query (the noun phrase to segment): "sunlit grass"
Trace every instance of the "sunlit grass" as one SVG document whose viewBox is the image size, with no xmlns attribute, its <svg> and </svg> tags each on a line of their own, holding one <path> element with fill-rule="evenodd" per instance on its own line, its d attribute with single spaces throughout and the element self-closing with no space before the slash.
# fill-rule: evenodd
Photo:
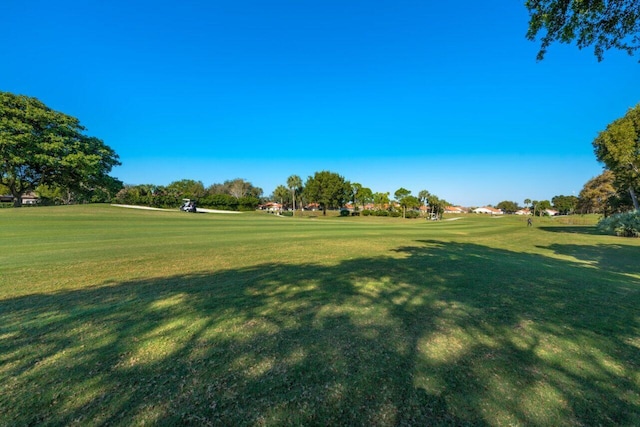
<svg viewBox="0 0 640 427">
<path fill-rule="evenodd" d="M 591 217 L 540 219 L 529 229 L 522 218 L 465 216 L 462 220 L 434 222 L 383 218 L 283 218 L 267 215 L 205 215 L 127 210 L 105 206 L 0 210 L 0 425 L 62 424 L 67 425 L 223 424 L 230 425 L 640 425 L 640 293 L 639 240 L 596 235 Z"/>
</svg>

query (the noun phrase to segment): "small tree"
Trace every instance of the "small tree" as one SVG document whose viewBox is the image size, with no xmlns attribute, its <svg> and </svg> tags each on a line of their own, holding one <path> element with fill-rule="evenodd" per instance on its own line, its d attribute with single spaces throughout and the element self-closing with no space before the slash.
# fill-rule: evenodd
<svg viewBox="0 0 640 427">
<path fill-rule="evenodd" d="M 437 218 L 441 218 L 444 212 L 444 209 L 447 204 L 447 202 L 438 198 L 435 194 L 430 194 L 427 201 L 430 209 L 431 214 Z"/>
<path fill-rule="evenodd" d="M 285 202 L 288 202 L 288 198 L 290 194 L 288 189 L 283 185 L 278 185 L 275 189 L 273 193 L 273 198 L 280 201 L 280 204 L 284 206 Z"/>
<path fill-rule="evenodd" d="M 353 198 L 354 205 L 360 204 L 363 210 L 366 204 L 373 202 L 373 193 L 371 189 L 367 187 L 364 187 L 358 184 L 357 189 L 354 193 Z M 353 188 L 355 187 L 355 183 L 352 187 Z"/>
<path fill-rule="evenodd" d="M 420 207 L 422 203 L 421 202 L 417 197 L 410 195 L 408 195 L 402 199 L 401 205 L 402 205 L 405 213 L 404 214 L 405 219 L 407 216 L 406 209 L 414 209 Z M 419 216 L 418 213 L 414 212 L 409 212 L 413 214 L 412 218 Z"/>
<path fill-rule="evenodd" d="M 403 203 L 404 198 L 408 197 L 411 193 L 411 191 L 401 187 L 394 193 L 395 199 L 400 205 L 403 209 L 403 218 L 405 218 L 406 214 L 406 205 L 407 204 Z"/>
<path fill-rule="evenodd" d="M 373 194 L 373 201 L 374 205 L 378 210 L 382 210 L 387 206 L 389 205 L 390 201 L 389 196 L 389 192 L 377 192 Z"/>
</svg>

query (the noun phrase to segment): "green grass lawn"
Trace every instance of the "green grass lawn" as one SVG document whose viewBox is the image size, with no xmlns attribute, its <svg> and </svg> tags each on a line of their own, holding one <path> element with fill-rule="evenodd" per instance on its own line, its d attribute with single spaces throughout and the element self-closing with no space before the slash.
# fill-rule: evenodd
<svg viewBox="0 0 640 427">
<path fill-rule="evenodd" d="M 521 217 L 464 216 L 460 220 L 435 222 L 386 218 L 286 218 L 254 213 L 235 215 L 146 211 L 103 206 L 0 209 L 0 425 L 382 425 L 640 425 L 640 240 L 598 235 L 590 217 L 538 219 L 530 229 Z"/>
</svg>

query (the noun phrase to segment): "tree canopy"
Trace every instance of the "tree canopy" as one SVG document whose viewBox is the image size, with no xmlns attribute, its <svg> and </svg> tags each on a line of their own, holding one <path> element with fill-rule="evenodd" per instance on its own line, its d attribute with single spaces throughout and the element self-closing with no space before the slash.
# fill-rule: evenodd
<svg viewBox="0 0 640 427">
<path fill-rule="evenodd" d="M 395 199 L 400 205 L 403 209 L 403 219 L 406 215 L 406 208 L 409 207 L 408 204 L 414 204 L 414 199 L 417 200 L 417 198 L 413 197 L 413 199 L 408 200 L 408 203 L 405 203 L 405 199 L 410 196 L 411 192 L 411 191 L 402 187 L 401 187 L 394 193 Z"/>
<path fill-rule="evenodd" d="M 182 197 L 192 199 L 198 199 L 202 197 L 207 193 L 202 182 L 189 179 L 182 179 L 184 180 L 175 181 L 171 183 L 167 186 L 167 190 L 174 193 L 179 197 Z"/>
<path fill-rule="evenodd" d="M 517 212 L 519 208 L 517 203 L 512 201 L 504 200 L 506 201 L 502 201 L 496 205 L 496 208 L 500 209 L 506 213 L 512 213 Z"/>
<path fill-rule="evenodd" d="M 371 189 L 363 186 L 359 183 L 353 183 L 351 187 L 352 187 L 352 193 L 351 197 L 355 207 L 357 208 L 358 204 L 359 204 L 364 208 L 365 205 L 373 201 L 373 193 Z"/>
<path fill-rule="evenodd" d="M 632 55 L 640 49 L 640 0 L 528 0 L 524 3 L 529 12 L 530 19 L 527 34 L 528 39 L 534 41 L 539 33 L 543 34 L 541 38 L 541 46 L 537 56 L 538 60 L 542 60 L 549 46 L 554 42 L 567 43 L 576 42 L 578 49 L 593 46 L 595 56 L 599 61 L 603 59 L 605 51 L 613 48 L 624 51 Z"/>
<path fill-rule="evenodd" d="M 120 164 L 117 154 L 100 139 L 84 135 L 85 129 L 76 118 L 53 110 L 35 98 L 0 91 L 0 183 L 6 186 L 14 197 L 14 206 L 20 206 L 23 194 L 33 191 L 41 185 L 63 188 L 72 192 L 90 192 L 100 187 L 108 191 L 112 189 L 117 180 L 107 175 L 113 167 Z"/>
<path fill-rule="evenodd" d="M 304 186 L 304 192 L 309 201 L 318 203 L 321 207 L 325 216 L 327 208 L 340 208 L 349 200 L 352 191 L 351 184 L 338 174 L 327 171 L 322 171 L 314 173 L 314 176 L 309 176 Z"/>
<path fill-rule="evenodd" d="M 612 171 L 605 170 L 602 174 L 589 180 L 584 186 L 579 195 L 578 209 L 582 213 L 605 213 L 609 198 L 615 195 L 616 191 L 613 184 L 615 178 Z"/>
<path fill-rule="evenodd" d="M 640 189 L 640 103 L 636 107 L 629 109 L 625 116 L 610 123 L 604 131 L 600 132 L 593 142 L 594 149 L 596 156 L 615 176 L 614 184 L 618 190 L 626 190 L 630 194 L 635 210 L 639 210 L 637 193 Z"/>
<path fill-rule="evenodd" d="M 559 195 L 553 197 L 551 201 L 555 209 L 562 215 L 568 215 L 573 213 L 578 205 L 579 200 L 577 196 L 572 195 L 568 196 L 563 195 Z"/>
</svg>

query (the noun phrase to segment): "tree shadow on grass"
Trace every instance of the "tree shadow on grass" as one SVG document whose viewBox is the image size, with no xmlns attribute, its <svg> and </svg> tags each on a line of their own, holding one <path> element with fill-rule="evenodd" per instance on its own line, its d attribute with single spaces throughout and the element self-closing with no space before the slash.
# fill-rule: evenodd
<svg viewBox="0 0 640 427">
<path fill-rule="evenodd" d="M 591 226 L 579 225 L 574 226 L 543 226 L 537 227 L 541 230 L 549 232 L 558 233 L 580 234 L 593 235 L 602 235 L 606 234 L 598 230 L 596 226 L 590 225 Z"/>
<path fill-rule="evenodd" d="M 639 245 L 619 244 L 573 245 L 571 244 L 554 244 L 543 247 L 561 255 L 568 255 L 585 262 L 601 270 L 606 271 L 635 275 L 640 274 L 640 265 L 637 261 L 640 250 Z M 626 238 L 619 238 L 623 240 Z"/>
<path fill-rule="evenodd" d="M 232 270 L 125 283 L 111 283 L 76 291 L 33 295 L 0 301 L 0 424 L 131 425 L 139 424 L 256 425 L 383 425 L 636 424 L 640 423 L 640 384 L 637 375 L 640 328 L 637 312 L 640 282 L 622 274 L 555 259 L 468 244 L 421 241 L 383 257 L 348 260 L 334 266 L 267 264 Z"/>
</svg>

